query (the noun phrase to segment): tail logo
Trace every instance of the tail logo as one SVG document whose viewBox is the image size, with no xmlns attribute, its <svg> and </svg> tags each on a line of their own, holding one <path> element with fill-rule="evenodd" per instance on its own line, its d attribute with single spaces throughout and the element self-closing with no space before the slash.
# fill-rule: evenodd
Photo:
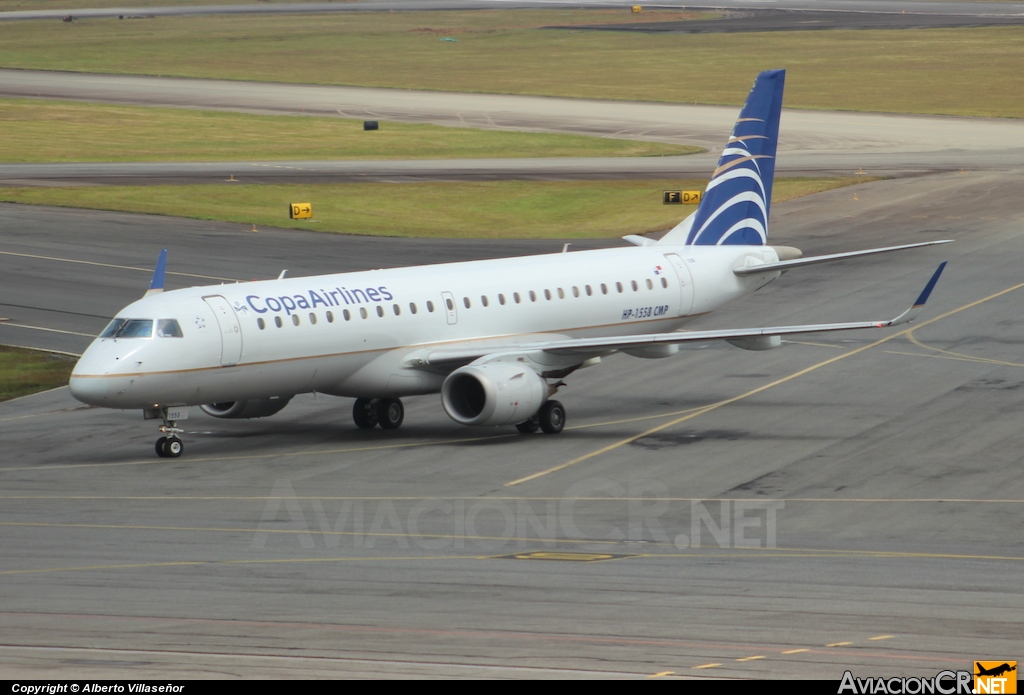
<svg viewBox="0 0 1024 695">
<path fill-rule="evenodd" d="M 768 229 L 785 74 L 783 70 L 763 71 L 755 81 L 737 120 L 690 225 L 685 243 L 692 245 L 740 245 L 761 246 L 767 244 Z"/>
<path fill-rule="evenodd" d="M 692 231 L 686 243 L 704 245 L 736 244 L 751 245 L 763 245 L 767 243 L 767 196 L 758 159 L 773 159 L 772 155 L 752 154 L 745 141 L 752 139 L 766 139 L 761 135 L 734 136 L 730 138 L 729 145 L 723 152 L 719 165 L 715 170 L 704 195 L 721 201 Z"/>
</svg>

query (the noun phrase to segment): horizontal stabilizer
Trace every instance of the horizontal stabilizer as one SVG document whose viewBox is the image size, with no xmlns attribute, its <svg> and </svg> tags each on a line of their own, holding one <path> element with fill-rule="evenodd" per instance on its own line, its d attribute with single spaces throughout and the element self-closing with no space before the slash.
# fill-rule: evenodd
<svg viewBox="0 0 1024 695">
<path fill-rule="evenodd" d="M 926 242 L 848 252 L 773 262 L 737 268 L 733 270 L 734 274 L 741 276 L 753 275 L 766 272 L 783 271 L 797 267 L 833 262 L 858 257 L 914 248 L 949 243 L 953 240 L 939 240 Z"/>
<path fill-rule="evenodd" d="M 651 246 L 655 245 L 656 241 L 645 236 L 630 234 L 621 238 L 631 244 L 638 246 Z"/>
</svg>

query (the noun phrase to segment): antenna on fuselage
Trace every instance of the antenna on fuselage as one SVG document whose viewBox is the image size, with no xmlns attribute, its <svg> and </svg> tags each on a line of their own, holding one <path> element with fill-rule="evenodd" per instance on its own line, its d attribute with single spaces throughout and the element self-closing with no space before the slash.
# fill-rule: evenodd
<svg viewBox="0 0 1024 695">
<path fill-rule="evenodd" d="M 163 292 L 164 288 L 167 254 L 167 249 L 162 249 L 159 256 L 148 291 L 146 292 L 144 296 Z"/>
<path fill-rule="evenodd" d="M 287 269 L 283 269 L 277 279 L 279 280 L 284 279 L 288 271 Z"/>
</svg>

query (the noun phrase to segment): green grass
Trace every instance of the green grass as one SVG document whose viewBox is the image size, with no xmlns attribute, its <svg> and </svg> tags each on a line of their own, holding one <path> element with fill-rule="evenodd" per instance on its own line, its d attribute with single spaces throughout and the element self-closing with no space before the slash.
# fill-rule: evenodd
<svg viewBox="0 0 1024 695">
<path fill-rule="evenodd" d="M 207 185 L 0 189 L 0 201 L 9 202 L 126 211 L 341 233 L 384 236 L 490 238 L 587 238 L 610 237 L 668 229 L 694 210 L 690 207 L 662 205 L 662 190 L 704 188 L 705 180 L 666 180 L 558 182 L 529 182 L 277 185 Z M 873 179 L 866 177 L 782 179 L 775 182 L 773 200 L 779 202 L 798 196 Z M 294 202 L 311 202 L 315 221 L 288 219 L 288 205 Z"/>
<path fill-rule="evenodd" d="M 572 135 L 480 130 L 388 122 L 381 123 L 381 130 L 364 132 L 361 121 L 322 117 L 286 116 L 263 116 L 226 112 L 86 104 L 74 102 L 13 99 L 0 99 L 0 131 L 3 135 L 0 157 L 1 162 L 188 161 L 371 159 L 622 156 L 653 156 L 697 153 L 702 148 Z"/>
<path fill-rule="evenodd" d="M 657 20 L 656 12 L 631 15 L 626 10 L 542 11 L 485 10 L 468 12 L 411 12 L 316 15 L 162 18 L 134 21 L 108 20 L 0 23 L 0 66 L 11 67 L 407 88 L 467 92 L 487 92 L 675 102 L 740 104 L 757 70 L 779 67 L 788 68 L 787 106 L 799 108 L 1024 117 L 1024 27 L 867 31 L 773 32 L 758 34 L 651 34 L 541 29 L 545 25 L 593 23 L 595 16 Z"/>
<path fill-rule="evenodd" d="M 66 385 L 74 365 L 74 360 L 65 357 L 29 350 L 0 346 L 0 402 L 32 393 Z"/>
</svg>

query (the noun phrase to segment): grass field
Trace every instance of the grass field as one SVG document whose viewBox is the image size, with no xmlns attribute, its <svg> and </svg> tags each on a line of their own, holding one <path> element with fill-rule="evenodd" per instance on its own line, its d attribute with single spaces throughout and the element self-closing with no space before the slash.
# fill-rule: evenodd
<svg viewBox="0 0 1024 695">
<path fill-rule="evenodd" d="M 0 99 L 0 130 L 3 134 L 0 162 L 177 161 L 217 161 L 295 159 L 391 159 L 509 157 L 654 156 L 699 152 L 701 148 L 572 135 L 465 129 L 426 125 L 384 122 L 378 131 L 363 132 L 361 121 L 322 117 L 264 116 L 212 111 L 103 105 L 41 100 Z"/>
<path fill-rule="evenodd" d="M 66 385 L 75 362 L 69 358 L 33 351 L 0 346 L 0 402 L 39 391 Z"/>
<path fill-rule="evenodd" d="M 703 189 L 706 180 L 669 180 L 558 182 L 414 183 L 392 184 L 382 183 L 307 185 L 224 185 L 0 189 L 0 201 L 183 216 L 204 219 L 362 235 L 391 236 L 489 238 L 599 238 L 663 230 L 675 225 L 694 208 L 661 204 L 662 190 Z M 841 178 L 777 179 L 772 200 L 779 202 L 798 196 L 871 180 L 868 176 Z M 311 202 L 315 221 L 288 219 L 288 205 L 293 202 Z"/>
<path fill-rule="evenodd" d="M 0 23 L 0 66 L 11 67 L 372 86 L 453 91 L 536 94 L 596 98 L 727 104 L 740 104 L 757 70 L 787 67 L 787 106 L 799 108 L 1024 117 L 1024 70 L 1024 27 L 872 31 L 775 32 L 759 34 L 650 34 L 543 29 L 546 25 L 592 23 L 601 17 L 636 21 L 660 19 L 655 12 L 632 15 L 626 10 L 415 12 L 183 18 Z"/>
</svg>

